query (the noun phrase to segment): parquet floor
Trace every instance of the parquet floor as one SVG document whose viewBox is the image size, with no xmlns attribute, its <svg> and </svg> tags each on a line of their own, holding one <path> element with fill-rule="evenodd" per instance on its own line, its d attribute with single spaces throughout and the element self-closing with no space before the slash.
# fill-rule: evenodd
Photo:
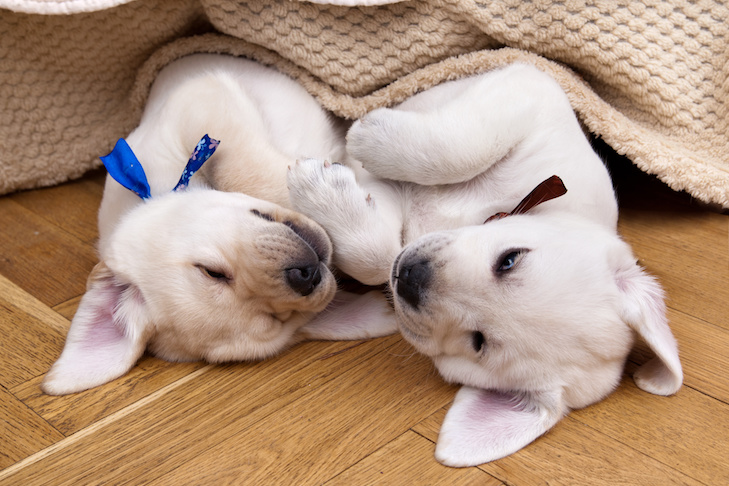
<svg viewBox="0 0 729 486">
<path fill-rule="evenodd" d="M 605 485 L 729 484 L 729 216 L 706 209 L 623 164 L 614 169 L 621 197 L 620 229 L 646 267 L 660 279 L 668 293 L 669 318 L 680 345 L 685 385 L 675 397 L 657 397 L 638 390 L 627 374 L 618 390 L 603 402 L 573 413 L 540 439 L 514 455 L 477 468 L 455 469 L 440 466 L 432 456 L 439 425 L 457 388 L 443 383 L 432 366 L 397 335 L 365 342 L 310 342 L 266 362 L 220 365 L 200 363 L 173 364 L 145 356 L 129 375 L 105 386 L 71 396 L 51 397 L 40 394 L 39 382 L 62 348 L 65 334 L 84 288 L 87 274 L 95 263 L 96 211 L 102 194 L 103 172 L 56 187 L 0 197 L 0 485 L 84 484 L 442 484 L 529 485 L 544 484 Z M 648 357 L 639 345 L 628 363 L 628 373 Z"/>
</svg>

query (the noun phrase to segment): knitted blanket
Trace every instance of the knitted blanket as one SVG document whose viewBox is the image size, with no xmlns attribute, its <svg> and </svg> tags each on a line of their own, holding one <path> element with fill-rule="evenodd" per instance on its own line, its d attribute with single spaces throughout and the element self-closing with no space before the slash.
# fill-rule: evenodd
<svg viewBox="0 0 729 486">
<path fill-rule="evenodd" d="M 562 85 L 584 127 L 645 171 L 655 175 L 675 190 L 685 190 L 698 199 L 729 208 L 729 7 L 716 0 L 541 0 L 530 2 L 515 0 L 345 0 L 316 3 L 288 0 L 0 0 L 0 193 L 53 184 L 73 178 L 100 164 L 98 156 L 109 152 L 117 138 L 126 136 L 138 123 L 149 88 L 159 70 L 174 59 L 195 52 L 215 52 L 253 58 L 293 76 L 328 109 L 341 116 L 354 119 L 377 107 L 392 105 L 429 86 L 519 61 L 531 63 L 552 75 Z"/>
</svg>

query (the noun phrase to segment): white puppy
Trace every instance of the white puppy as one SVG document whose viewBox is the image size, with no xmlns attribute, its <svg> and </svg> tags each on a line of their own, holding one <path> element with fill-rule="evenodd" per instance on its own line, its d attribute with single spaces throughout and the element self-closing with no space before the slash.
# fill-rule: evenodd
<svg viewBox="0 0 729 486">
<path fill-rule="evenodd" d="M 666 321 L 662 289 L 638 266 L 629 246 L 617 236 L 617 206 L 608 172 L 587 141 L 563 91 L 551 77 L 528 65 L 514 65 L 485 74 L 447 83 L 418 94 L 394 109 L 377 109 L 353 125 L 348 134 L 348 153 L 364 165 L 355 169 L 308 160 L 293 167 L 288 179 L 293 206 L 324 226 L 334 243 L 334 263 L 352 276 L 370 285 L 390 281 L 399 330 L 416 349 L 431 357 L 446 381 L 463 384 L 442 426 L 436 450 L 436 459 L 450 466 L 468 466 L 490 461 L 519 450 L 556 424 L 569 411 L 601 400 L 617 387 L 636 332 L 658 356 L 639 369 L 634 377 L 639 387 L 655 394 L 674 394 L 682 384 L 682 372 L 676 344 Z M 541 203 L 529 197 L 515 214 L 507 215 L 538 185 L 537 197 L 559 196 L 562 187 L 555 175 L 563 179 L 567 194 Z"/>
<path fill-rule="evenodd" d="M 89 277 L 87 291 L 72 322 L 63 353 L 46 376 L 41 387 L 47 394 L 66 394 L 103 384 L 128 372 L 146 349 L 166 360 L 205 360 L 216 362 L 266 358 L 294 342 L 308 338 L 357 339 L 396 332 L 393 320 L 381 318 L 391 310 L 371 293 L 360 296 L 341 294 L 332 301 L 337 286 L 329 267 L 332 244 L 321 226 L 290 209 L 286 178 L 287 168 L 300 156 L 342 159 L 344 152 L 344 129 L 304 89 L 287 77 L 247 60 L 211 55 L 195 55 L 166 67 L 155 83 L 139 127 L 128 136 L 128 143 L 146 172 L 152 196 L 144 201 L 108 176 L 99 215 L 99 263 Z M 217 150 L 184 190 L 171 192 L 199 139 L 207 133 L 221 142 Z M 363 305 L 367 312 L 348 312 Z"/>
</svg>

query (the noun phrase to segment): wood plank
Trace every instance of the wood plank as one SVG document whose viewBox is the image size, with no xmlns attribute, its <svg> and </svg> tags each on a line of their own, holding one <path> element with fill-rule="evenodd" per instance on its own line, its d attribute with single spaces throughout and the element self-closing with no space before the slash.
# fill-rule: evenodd
<svg viewBox="0 0 729 486">
<path fill-rule="evenodd" d="M 43 393 L 39 387 L 44 376 L 39 376 L 11 389 L 14 394 L 36 413 L 65 435 L 70 435 L 146 397 L 168 385 L 206 366 L 204 362 L 184 363 L 171 363 L 149 356 L 144 356 L 129 373 L 107 384 L 75 394 L 60 396 L 50 396 Z"/>
<path fill-rule="evenodd" d="M 603 485 L 628 484 L 645 486 L 686 485 L 697 485 L 701 483 L 658 461 L 606 436 L 600 432 L 584 425 L 568 417 L 555 428 L 522 452 L 492 463 L 482 468 L 510 484 L 542 484 L 556 482 L 560 484 L 580 486 L 588 484 L 595 486 Z"/>
<path fill-rule="evenodd" d="M 93 244 L 98 237 L 97 222 L 97 214 L 103 192 L 103 185 L 106 172 L 102 169 L 98 169 L 77 180 L 41 190 L 18 192 L 7 197 L 26 209 L 38 215 L 51 224 L 60 228 L 88 244 Z"/>
<path fill-rule="evenodd" d="M 639 390 L 630 379 L 625 378 L 616 392 L 605 401 L 572 413 L 573 418 L 607 435 L 633 449 L 654 458 L 670 467 L 681 471 L 706 484 L 729 484 L 729 439 L 729 407 L 724 403 L 685 386 L 675 396 L 669 397 L 656 396 Z"/>
<path fill-rule="evenodd" d="M 707 395 L 729 404 L 729 353 L 729 331 L 691 317 L 686 317 L 686 322 L 695 324 L 693 329 L 689 326 L 684 326 L 674 330 L 680 346 L 679 351 L 684 371 L 684 384 Z"/>
<path fill-rule="evenodd" d="M 7 388 L 18 385 L 46 372 L 55 359 L 60 353 L 69 324 L 67 320 L 51 310 L 4 277 L 0 274 L 0 347 L 3 351 L 0 355 L 0 385 Z"/>
<path fill-rule="evenodd" d="M 61 315 L 70 321 L 72 320 L 77 310 L 81 300 L 84 294 L 82 294 L 68 300 L 54 306 L 53 305 L 53 310 Z"/>
<path fill-rule="evenodd" d="M 651 485 L 661 486 L 670 484 L 697 485 L 701 483 L 655 459 L 650 456 L 650 451 L 636 450 L 606 435 L 599 430 L 588 426 L 568 416 L 547 433 L 523 449 L 504 458 L 477 467 L 507 484 L 520 485 L 549 484 L 609 486 L 617 484 L 625 484 L 646 486 Z M 443 409 L 414 427 L 415 431 L 431 440 L 437 440 L 438 431 L 447 410 Z"/>
<path fill-rule="evenodd" d="M 476 468 L 455 469 L 444 466 L 433 460 L 423 460 L 433 453 L 434 443 L 411 431 L 409 431 L 375 452 L 326 483 L 327 486 L 377 484 L 395 479 L 400 484 L 406 485 L 447 484 L 490 486 L 503 485 L 504 483 Z"/>
<path fill-rule="evenodd" d="M 0 481 L 6 479 L 22 484 L 42 483 L 47 471 L 53 471 L 56 484 L 75 484 L 92 477 L 95 481 L 110 483 L 129 481 L 135 483 L 153 479 L 189 463 L 203 451 L 234 436 L 244 441 L 263 440 L 271 436 L 269 430 L 250 435 L 245 431 L 298 398 L 322 388 L 336 376 L 363 362 L 375 368 L 381 356 L 387 356 L 387 349 L 401 340 L 397 335 L 387 338 L 369 341 L 356 346 L 346 342 L 327 342 L 305 343 L 276 358 L 257 363 L 242 363 L 211 367 L 202 375 L 179 386 L 172 385 L 162 394 L 137 406 L 126 408 L 60 442 L 49 452 L 32 457 L 0 473 Z M 249 461 L 254 458 L 235 457 L 235 463 Z M 324 405 L 334 406 L 332 400 L 327 400 Z M 229 467 L 215 458 L 213 462 Z M 409 369 L 402 374 L 413 375 Z"/>
<path fill-rule="evenodd" d="M 211 448 L 150 484 L 194 484 L 218 482 L 236 483 L 242 479 L 253 484 L 321 484 L 405 432 L 412 422 L 427 416 L 453 398 L 453 390 L 430 372 L 431 364 L 423 357 L 402 357 L 410 346 L 402 344 L 367 360 L 323 386 L 288 404 L 276 414 L 255 422 L 245 433 L 214 444 Z M 383 376 L 390 378 L 383 384 Z"/>
<path fill-rule="evenodd" d="M 0 225 L 3 229 L 0 233 L 0 273 L 48 306 L 53 306 L 84 293 L 87 276 L 98 260 L 93 246 L 82 242 L 30 211 L 24 208 L 9 198 L 0 198 Z"/>
<path fill-rule="evenodd" d="M 59 332 L 65 336 L 70 326 L 70 320 L 54 311 L 27 292 L 0 274 L 0 298 L 9 306 L 14 310 L 18 310 L 35 320 L 42 322 L 49 328 Z"/>
<path fill-rule="evenodd" d="M 2 440 L 0 444 L 0 469 L 5 468 L 55 442 L 62 439 L 62 435 L 14 397 L 4 388 L 0 387 L 0 436 Z"/>
</svg>

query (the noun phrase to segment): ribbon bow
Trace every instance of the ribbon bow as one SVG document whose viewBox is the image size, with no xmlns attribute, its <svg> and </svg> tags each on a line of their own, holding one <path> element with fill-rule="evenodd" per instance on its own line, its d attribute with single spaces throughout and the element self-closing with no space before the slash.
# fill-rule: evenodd
<svg viewBox="0 0 729 486">
<path fill-rule="evenodd" d="M 537 205 L 563 195 L 567 192 L 562 180 L 558 176 L 554 175 L 542 182 L 523 199 L 512 212 L 508 213 L 504 212 L 497 213 L 485 220 L 484 223 L 494 220 L 502 219 L 507 216 L 525 213 Z"/>
<path fill-rule="evenodd" d="M 100 157 L 109 174 L 120 184 L 138 195 L 143 200 L 151 197 L 150 187 L 147 180 L 146 175 L 141 164 L 125 140 L 119 139 L 111 153 L 105 156 Z M 210 157 L 219 145 L 219 141 L 211 138 L 206 134 L 198 143 L 186 165 L 178 182 L 173 191 L 184 189 L 189 183 L 190 179 Z"/>
</svg>

